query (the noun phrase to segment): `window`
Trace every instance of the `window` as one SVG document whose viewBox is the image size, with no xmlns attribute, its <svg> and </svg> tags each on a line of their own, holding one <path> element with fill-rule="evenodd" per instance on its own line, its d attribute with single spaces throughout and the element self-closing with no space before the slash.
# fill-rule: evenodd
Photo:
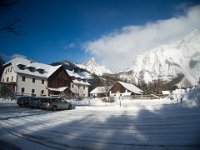
<svg viewBox="0 0 200 150">
<path fill-rule="evenodd" d="M 38 68 L 40 69 L 37 69 L 39 73 L 44 74 L 44 69 Z"/>
<path fill-rule="evenodd" d="M 44 84 L 44 80 L 42 80 L 42 84 Z"/>
<path fill-rule="evenodd" d="M 19 64 L 17 65 L 20 70 L 25 70 L 25 65 L 21 64 Z"/>
<path fill-rule="evenodd" d="M 5 74 L 7 74 L 7 68 L 5 71 Z"/>
<path fill-rule="evenodd" d="M 9 82 L 9 77 L 7 77 L 7 82 Z"/>
<path fill-rule="evenodd" d="M 35 78 L 33 78 L 32 81 L 32 83 L 35 83 Z"/>
<path fill-rule="evenodd" d="M 32 94 L 34 94 L 35 93 L 35 89 L 32 89 Z"/>
<path fill-rule="evenodd" d="M 12 71 L 12 66 L 10 71 L 11 73 Z"/>
<path fill-rule="evenodd" d="M 13 81 L 13 75 L 11 78 L 11 81 Z"/>
<path fill-rule="evenodd" d="M 7 72 L 9 72 L 9 68 L 7 68 Z"/>
<path fill-rule="evenodd" d="M 44 90 L 41 90 L 41 95 L 43 95 L 44 94 Z"/>
<path fill-rule="evenodd" d="M 79 84 L 78 86 L 78 90 L 80 88 Z"/>
<path fill-rule="evenodd" d="M 83 86 L 84 91 L 85 90 L 85 86 Z"/>
<path fill-rule="evenodd" d="M 25 77 L 23 75 L 22 80 L 23 81 L 25 81 Z"/>
<path fill-rule="evenodd" d="M 30 72 L 34 72 L 35 70 L 35 68 L 34 67 L 30 67 L 28 68 Z"/>
<path fill-rule="evenodd" d="M 74 85 L 72 83 L 72 88 L 74 88 Z"/>
<path fill-rule="evenodd" d="M 21 93 L 24 93 L 25 91 L 25 89 L 23 88 L 21 88 Z"/>
<path fill-rule="evenodd" d="M 62 99 L 61 98 L 61 103 L 66 103 L 66 101 Z"/>
</svg>

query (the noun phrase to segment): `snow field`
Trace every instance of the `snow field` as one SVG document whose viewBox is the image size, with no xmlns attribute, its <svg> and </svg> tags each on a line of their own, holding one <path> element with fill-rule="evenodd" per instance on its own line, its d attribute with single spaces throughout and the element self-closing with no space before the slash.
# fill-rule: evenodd
<svg viewBox="0 0 200 150">
<path fill-rule="evenodd" d="M 78 109 L 54 112 L 27 108 L 21 108 L 13 103 L 8 104 L 2 103 L 0 107 L 0 126 L 0 140 L 8 141 L 23 149 L 89 149 L 167 149 L 200 149 L 199 141 L 200 129 L 199 131 L 200 119 L 200 109 L 191 109 L 185 108 L 178 104 L 166 104 L 162 105 L 156 103 L 154 107 L 150 106 L 136 109 L 136 107 L 121 107 L 117 106 L 111 110 L 111 106 L 100 106 L 100 110 L 98 106 L 90 106 L 91 110 L 87 105 L 87 109 Z"/>
<path fill-rule="evenodd" d="M 18 107 L 15 101 L 3 100 L 0 101 L 0 149 L 5 148 L 5 142 L 11 145 L 13 144 L 19 148 L 32 150 L 39 149 L 49 150 L 54 149 L 62 150 L 67 149 L 107 149 L 111 150 L 130 149 L 137 149 L 141 150 L 145 149 L 152 150 L 157 149 L 161 150 L 172 149 L 179 149 L 183 150 L 194 149 L 200 149 L 200 119 L 199 98 L 200 88 L 198 87 L 193 89 L 184 91 L 182 90 L 176 90 L 173 94 L 173 100 L 168 99 L 148 100 L 117 100 L 113 103 L 105 103 L 98 99 L 85 99 L 81 101 L 70 101 L 77 106 L 72 110 L 59 111 L 55 112 L 19 107 Z M 180 103 L 181 97 L 183 101 Z"/>
</svg>

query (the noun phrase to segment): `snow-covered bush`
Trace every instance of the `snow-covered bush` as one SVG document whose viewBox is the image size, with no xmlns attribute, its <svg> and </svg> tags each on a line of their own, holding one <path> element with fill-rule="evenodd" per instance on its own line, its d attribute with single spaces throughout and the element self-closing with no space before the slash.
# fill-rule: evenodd
<svg viewBox="0 0 200 150">
<path fill-rule="evenodd" d="M 106 97 L 101 100 L 104 102 L 112 103 L 116 101 L 115 100 L 114 97 Z"/>
<path fill-rule="evenodd" d="M 182 104 L 183 99 L 186 95 L 186 90 L 184 89 L 177 89 L 173 91 L 172 90 L 172 95 L 170 97 L 171 101 L 173 96 L 173 99 L 177 101 L 177 102 L 181 102 Z"/>
<path fill-rule="evenodd" d="M 7 86 L 3 85 L 1 86 L 0 87 L 0 97 L 5 98 L 3 99 L 8 99 L 12 98 L 13 95 L 12 92 Z"/>
<path fill-rule="evenodd" d="M 187 103 L 192 105 L 193 106 L 200 107 L 200 86 L 196 87 L 195 87 L 190 90 L 185 98 L 185 100 Z"/>
</svg>

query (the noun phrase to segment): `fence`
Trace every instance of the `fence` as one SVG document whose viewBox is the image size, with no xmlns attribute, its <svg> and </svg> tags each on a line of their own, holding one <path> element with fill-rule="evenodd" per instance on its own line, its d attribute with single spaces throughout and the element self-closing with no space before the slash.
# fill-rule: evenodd
<svg viewBox="0 0 200 150">
<path fill-rule="evenodd" d="M 125 96 L 121 96 L 118 98 L 122 100 L 125 99 L 159 99 L 164 98 L 170 95 L 158 94 L 149 94 L 147 95 L 135 95 Z"/>
</svg>

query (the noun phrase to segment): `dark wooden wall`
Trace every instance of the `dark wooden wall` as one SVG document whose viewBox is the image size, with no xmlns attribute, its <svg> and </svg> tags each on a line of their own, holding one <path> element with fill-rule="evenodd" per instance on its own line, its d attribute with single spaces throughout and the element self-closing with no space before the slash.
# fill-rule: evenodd
<svg viewBox="0 0 200 150">
<path fill-rule="evenodd" d="M 110 91 L 113 93 L 119 93 L 117 92 L 121 93 L 124 93 L 126 90 L 121 84 L 117 82 L 111 89 Z"/>
<path fill-rule="evenodd" d="M 56 88 L 61 87 L 70 87 L 71 80 L 69 76 L 65 70 L 64 67 L 60 67 L 57 71 L 52 74 L 48 79 L 48 87 Z"/>
</svg>

